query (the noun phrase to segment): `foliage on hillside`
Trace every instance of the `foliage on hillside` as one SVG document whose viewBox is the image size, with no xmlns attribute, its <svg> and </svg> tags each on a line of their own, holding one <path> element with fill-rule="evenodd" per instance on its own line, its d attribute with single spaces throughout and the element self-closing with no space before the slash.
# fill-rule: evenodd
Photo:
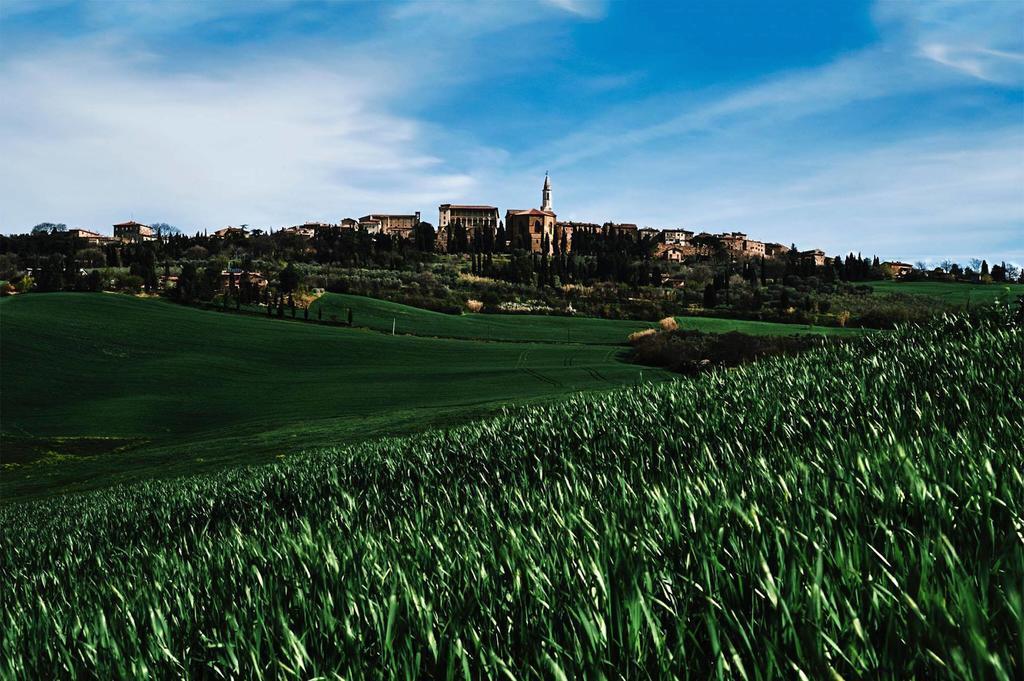
<svg viewBox="0 0 1024 681">
<path fill-rule="evenodd" d="M 338 449 L 297 462 L 12 507 L 0 511 L 0 673 L 7 678 L 180 676 L 391 677 L 637 678 L 667 676 L 766 678 L 1020 678 L 1024 529 L 1024 329 L 994 320 L 973 323 L 961 315 L 931 323 L 676 383 L 636 388 L 605 396 L 578 396 L 554 406 L 518 411 L 475 425 Z"/>
</svg>

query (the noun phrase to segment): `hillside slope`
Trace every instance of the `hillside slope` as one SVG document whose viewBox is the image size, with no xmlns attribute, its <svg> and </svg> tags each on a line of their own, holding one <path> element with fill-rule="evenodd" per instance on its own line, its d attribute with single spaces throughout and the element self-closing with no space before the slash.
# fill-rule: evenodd
<svg viewBox="0 0 1024 681">
<path fill-rule="evenodd" d="M 472 339 L 622 345 L 631 332 L 657 326 L 654 322 L 545 315 L 497 314 L 472 314 L 454 315 L 441 313 L 374 298 L 344 294 L 326 293 L 314 303 L 310 313 L 315 317 L 321 309 L 325 320 L 333 315 L 339 320 L 346 320 L 348 310 L 353 310 L 353 325 L 384 331 L 424 336 Z M 863 334 L 865 330 L 704 317 L 677 317 L 682 328 L 713 332 L 737 331 L 754 335 L 820 334 L 852 337 Z"/>
<path fill-rule="evenodd" d="M 447 423 L 458 413 L 510 402 L 546 398 L 578 390 L 601 389 L 669 377 L 663 372 L 618 361 L 622 349 L 582 345 L 484 343 L 387 335 L 368 331 L 197 310 L 160 301 L 101 294 L 37 294 L 4 299 L 0 304 L 2 328 L 0 390 L 6 468 L 0 486 L 4 498 L 81 484 L 97 484 L 109 477 L 180 473 L 230 463 L 253 463 L 310 447 Z"/>
<path fill-rule="evenodd" d="M 961 317 L 687 380 L 599 395 L 576 395 L 554 405 L 519 409 L 474 425 L 346 447 L 282 464 L 0 508 L 0 628 L 0 674 L 10 678 L 63 676 L 69 668 L 88 676 L 459 678 L 886 678 L 1007 679 L 1021 677 L 1024 492 L 1024 330 L 992 319 L 975 327 Z"/>
</svg>

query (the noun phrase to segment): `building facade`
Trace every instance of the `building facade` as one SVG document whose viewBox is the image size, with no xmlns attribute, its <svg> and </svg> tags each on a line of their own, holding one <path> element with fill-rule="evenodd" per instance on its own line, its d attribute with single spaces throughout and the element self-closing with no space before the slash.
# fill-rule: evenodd
<svg viewBox="0 0 1024 681">
<path fill-rule="evenodd" d="M 552 189 L 549 177 L 546 173 L 542 190 L 542 200 L 540 209 L 508 210 L 505 217 L 505 225 L 510 237 L 512 247 L 550 255 L 561 250 L 564 245 L 567 252 L 571 247 L 568 234 L 558 228 L 558 224 L 552 203 Z"/>
<path fill-rule="evenodd" d="M 494 237 L 500 222 L 498 207 L 481 205 L 441 204 L 439 208 L 439 220 L 435 243 L 437 251 L 446 252 L 450 241 L 457 236 L 459 228 L 464 229 L 467 243 L 472 243 L 475 239 L 484 234 Z"/>
<path fill-rule="evenodd" d="M 72 229 L 67 232 L 70 237 L 75 240 L 90 245 L 101 245 L 106 242 L 111 240 L 110 238 L 89 230 L 79 228 Z"/>
<path fill-rule="evenodd" d="M 761 257 L 765 255 L 765 243 L 749 239 L 746 234 L 738 232 L 731 232 L 718 235 L 725 248 L 735 255 L 746 257 Z"/>
<path fill-rule="evenodd" d="M 138 243 L 155 240 L 155 235 L 153 229 L 148 226 L 132 220 L 128 222 L 113 224 L 114 238 L 124 243 Z"/>
<path fill-rule="evenodd" d="M 359 224 L 374 224 L 378 232 L 402 238 L 411 238 L 414 229 L 420 222 L 420 212 L 412 214 L 370 214 L 359 219 Z"/>
</svg>

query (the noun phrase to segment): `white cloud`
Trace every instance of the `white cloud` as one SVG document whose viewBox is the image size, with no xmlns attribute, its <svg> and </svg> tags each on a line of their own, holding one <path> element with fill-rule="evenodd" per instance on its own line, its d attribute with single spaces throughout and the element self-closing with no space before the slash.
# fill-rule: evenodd
<svg viewBox="0 0 1024 681">
<path fill-rule="evenodd" d="M 266 58 L 203 75 L 149 71 L 141 61 L 95 53 L 62 53 L 5 63 L 0 71 L 0 89 L 17 107 L 0 108 L 0 154 L 6 161 L 0 168 L 0 229 L 19 230 L 46 219 L 70 220 L 101 228 L 133 212 L 138 219 L 170 221 L 189 228 L 239 222 L 285 224 L 308 218 L 333 219 L 365 210 L 414 210 L 428 198 L 464 190 L 475 181 L 465 174 L 445 170 L 417 120 L 390 112 L 388 105 L 406 85 L 383 68 L 374 70 L 357 58 L 347 64 L 335 58 L 329 71 L 303 62 Z"/>
</svg>

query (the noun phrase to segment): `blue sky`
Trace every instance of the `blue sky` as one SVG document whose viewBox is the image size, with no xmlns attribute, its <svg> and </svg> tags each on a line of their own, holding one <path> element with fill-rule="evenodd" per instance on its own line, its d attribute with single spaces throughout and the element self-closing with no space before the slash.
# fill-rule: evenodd
<svg viewBox="0 0 1024 681">
<path fill-rule="evenodd" d="M 520 0 L 516 2 L 251 2 L 1 0 L 0 22 L 0 231 L 14 233 L 46 220 L 102 229 L 127 217 L 176 224 L 189 231 L 242 223 L 276 226 L 379 212 L 421 212 L 433 222 L 441 202 L 490 203 L 503 209 L 537 206 L 543 174 L 551 171 L 559 218 L 746 232 L 757 238 L 844 253 L 851 250 L 910 260 L 979 257 L 1024 262 L 1024 2 L 603 2 L 599 0 Z"/>
</svg>

